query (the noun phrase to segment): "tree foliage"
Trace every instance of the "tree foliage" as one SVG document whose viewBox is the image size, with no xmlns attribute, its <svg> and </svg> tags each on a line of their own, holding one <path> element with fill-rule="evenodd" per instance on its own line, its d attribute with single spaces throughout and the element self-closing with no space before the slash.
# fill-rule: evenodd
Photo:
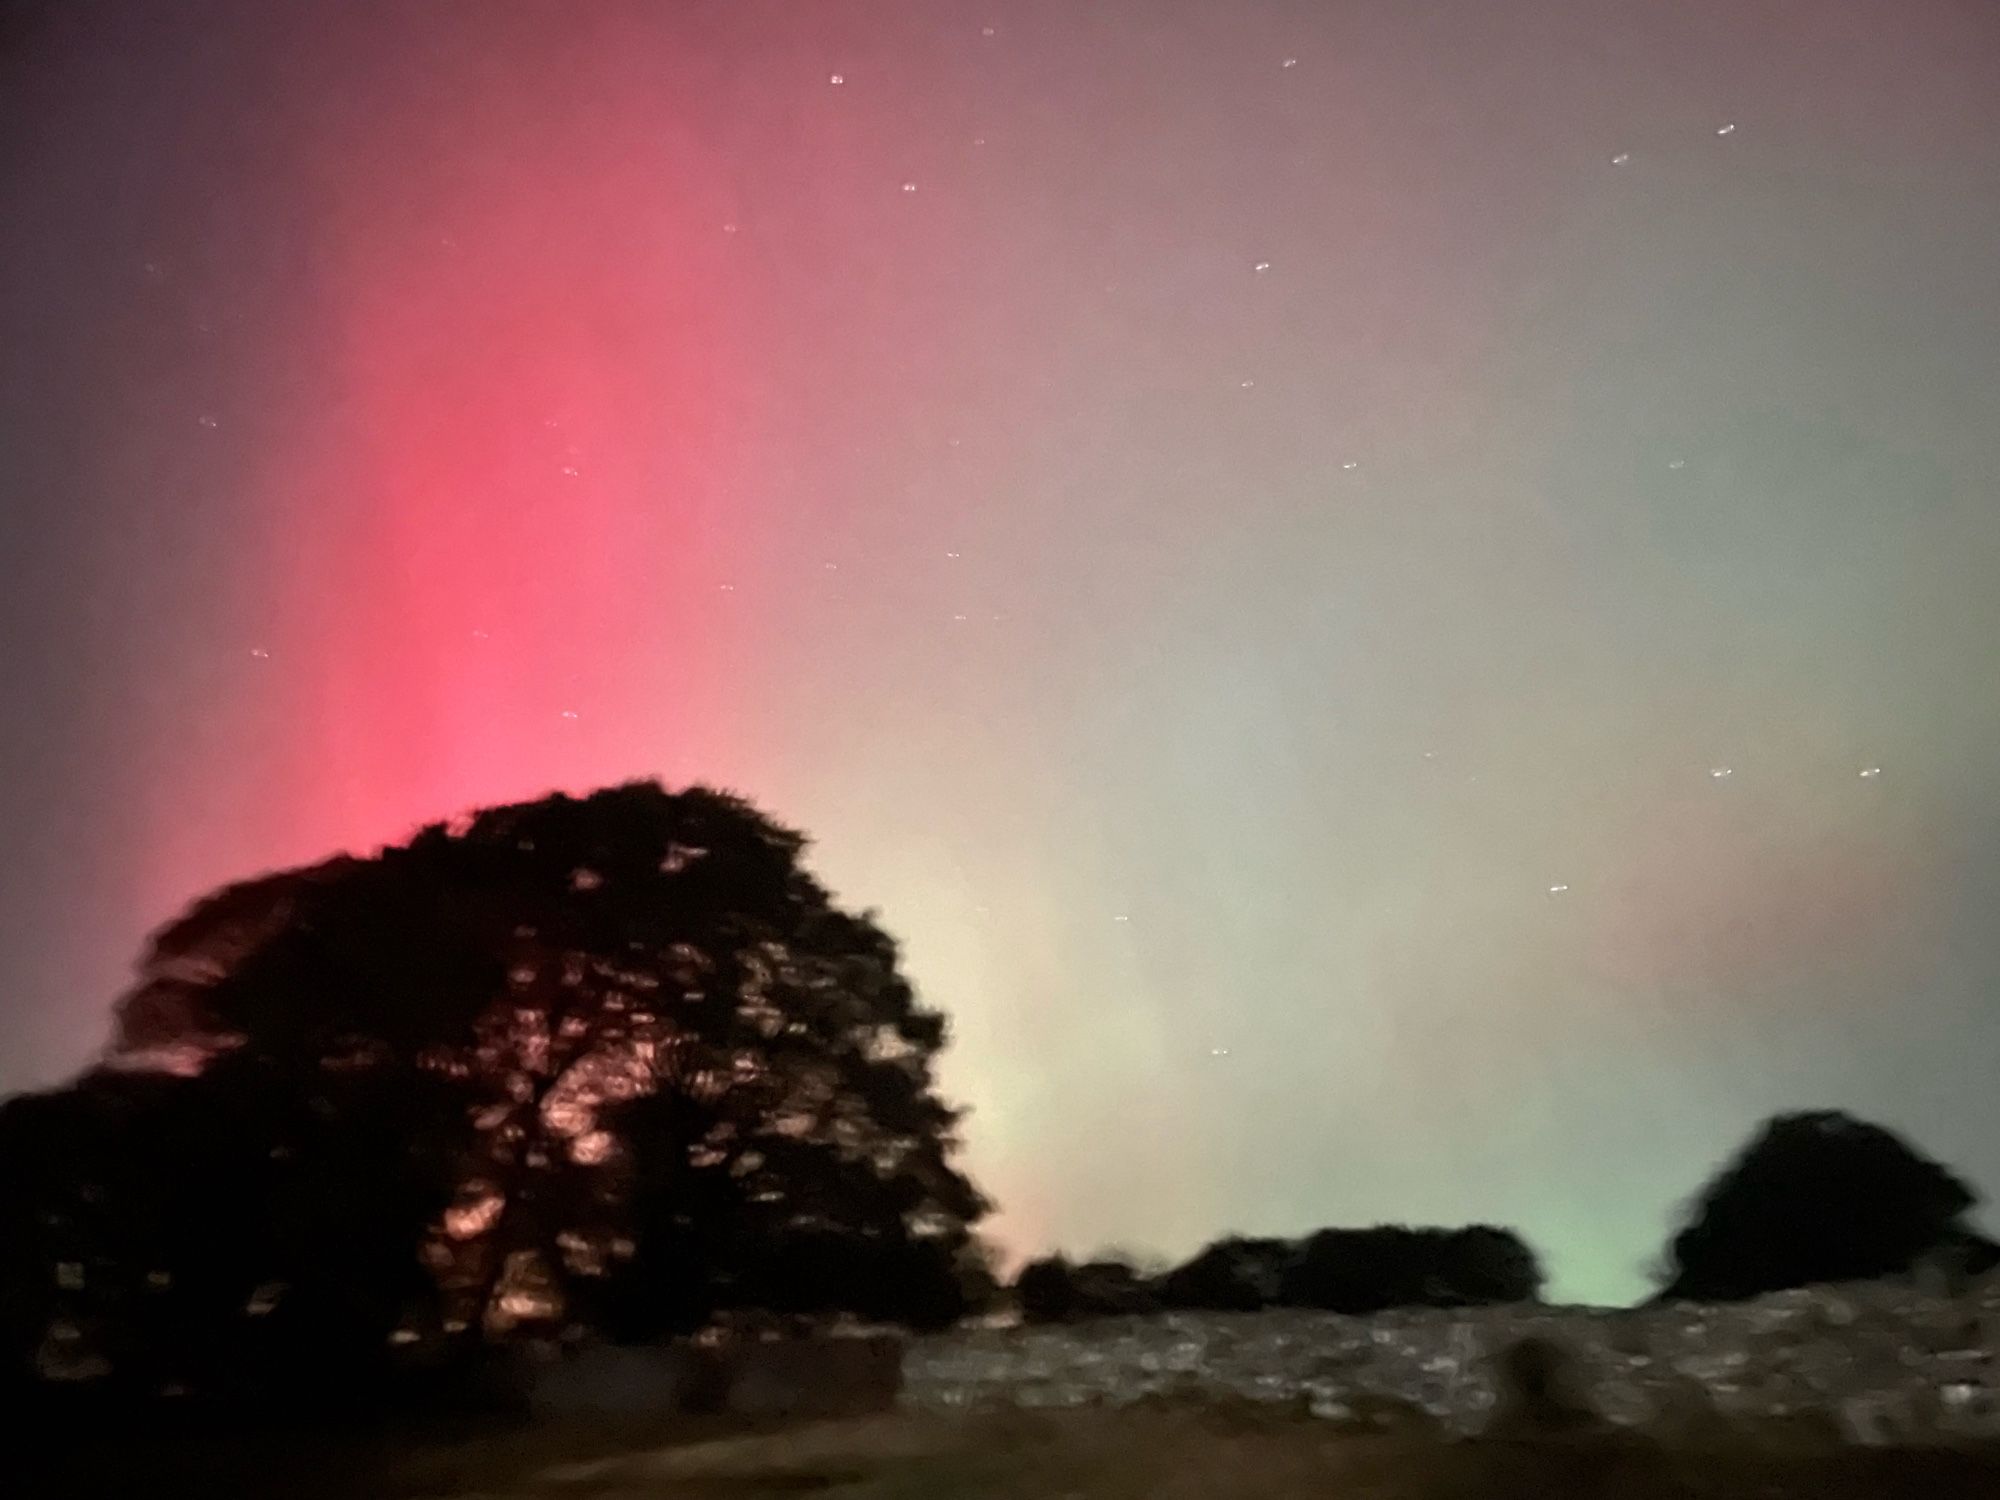
<svg viewBox="0 0 2000 1500">
<path fill-rule="evenodd" d="M 1022 1320 L 1031 1323 L 1051 1323 L 1067 1321 L 1082 1314 L 1083 1310 L 1075 1288 L 1075 1266 L 1065 1257 L 1060 1254 L 1031 1260 L 1017 1274 L 1013 1288 L 1014 1295 Z"/>
<path fill-rule="evenodd" d="M 365 1076 L 333 1080 L 317 1099 L 276 1087 L 258 1071 L 224 1057 L 200 1079 L 97 1069 L 63 1090 L 13 1099 L 0 1109 L 0 1240 L 5 1246 L 6 1347 L 15 1376 L 103 1374 L 136 1389 L 176 1385 L 215 1391 L 241 1388 L 277 1367 L 332 1384 L 377 1361 L 390 1335 L 431 1300 L 411 1232 L 443 1210 L 445 1158 L 425 1124 L 442 1102 L 426 1079 L 387 1089 Z"/>
<path fill-rule="evenodd" d="M 1283 1239 L 1228 1236 L 1209 1245 L 1161 1279 L 1161 1297 L 1166 1306 L 1183 1309 L 1252 1311 L 1281 1304 L 1285 1271 L 1297 1252 L 1293 1242 Z"/>
<path fill-rule="evenodd" d="M 1883 1128 L 1832 1110 L 1779 1115 L 1767 1121 L 1734 1159 L 1703 1189 L 1669 1248 L 1662 1295 L 1673 1299 L 1734 1300 L 1810 1284 L 1885 1277 L 1906 1273 L 1929 1254 L 1956 1254 L 1975 1264 L 1992 1262 L 1997 1249 L 1971 1229 L 1964 1217 L 1977 1201 L 1971 1189 L 1953 1173 Z"/>
<path fill-rule="evenodd" d="M 1146 1314 L 1161 1310 L 1156 1281 L 1127 1260 L 1111 1252 L 1078 1264 L 1059 1254 L 1028 1262 L 1017 1275 L 1014 1288 L 1016 1304 L 1024 1321 L 1035 1323 L 1072 1321 L 1079 1318 Z"/>
<path fill-rule="evenodd" d="M 1305 1239 L 1284 1273 L 1281 1296 L 1286 1303 L 1354 1314 L 1411 1306 L 1456 1307 L 1531 1300 L 1539 1295 L 1543 1275 L 1532 1251 L 1511 1231 L 1480 1224 L 1455 1230 L 1385 1226 L 1356 1230 L 1327 1228 Z"/>
<path fill-rule="evenodd" d="M 1166 1309 L 1250 1311 L 1273 1307 L 1307 1307 L 1359 1314 L 1406 1306 L 1465 1306 L 1535 1300 L 1543 1277 L 1533 1251 L 1511 1231 L 1480 1225 L 1455 1230 L 1385 1226 L 1362 1229 L 1325 1229 L 1299 1240 L 1230 1236 L 1210 1244 L 1186 1262 L 1155 1277 L 1144 1277 L 1123 1261 L 1100 1261 L 1075 1266 L 1059 1255 L 1028 1263 L 1016 1281 L 1016 1298 L 1025 1321 L 1040 1322 Z"/>
<path fill-rule="evenodd" d="M 985 1205 L 953 1162 L 957 1116 L 932 1086 L 944 1019 L 915 1000 L 890 939 L 869 917 L 842 911 L 800 865 L 804 840 L 733 796 L 640 783 L 485 810 L 379 853 L 261 877 L 216 892 L 155 935 L 119 1013 L 105 1067 L 65 1090 L 11 1102 L 0 1115 L 0 1214 L 32 1231 L 9 1244 L 8 1286 L 49 1284 L 78 1304 L 68 1311 L 36 1293 L 0 1307 L 13 1350 L 36 1344 L 38 1323 L 139 1369 L 139 1351 L 184 1350 L 151 1374 L 179 1379 L 239 1339 L 334 1346 L 580 1325 L 635 1339 L 689 1329 L 732 1307 L 939 1323 L 955 1316 L 977 1264 L 970 1229 Z"/>
</svg>

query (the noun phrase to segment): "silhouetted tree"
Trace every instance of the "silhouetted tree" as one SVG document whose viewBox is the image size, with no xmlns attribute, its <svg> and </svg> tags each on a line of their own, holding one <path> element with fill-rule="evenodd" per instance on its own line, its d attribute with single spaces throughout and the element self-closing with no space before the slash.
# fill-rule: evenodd
<svg viewBox="0 0 2000 1500">
<path fill-rule="evenodd" d="M 979 1248 L 964 1231 L 969 1213 L 942 1224 L 925 1175 L 884 1170 L 884 1161 L 854 1155 L 832 1140 L 751 1127 L 691 1153 L 677 1143 L 713 1132 L 679 1120 L 687 1101 L 657 1092 L 608 1113 L 612 1130 L 630 1143 L 629 1229 L 635 1249 L 591 1290 L 598 1325 L 622 1340 L 644 1340 L 693 1329 L 718 1312 L 749 1307 L 803 1318 L 836 1312 L 930 1328 L 947 1326 L 973 1309 L 984 1265 Z"/>
<path fill-rule="evenodd" d="M 1044 1322 L 1172 1309 L 1238 1311 L 1295 1305 L 1359 1315 L 1404 1306 L 1471 1306 L 1536 1300 L 1543 1276 L 1534 1252 L 1513 1232 L 1484 1224 L 1454 1230 L 1387 1226 L 1365 1229 L 1325 1229 L 1301 1240 L 1231 1236 L 1211 1244 L 1182 1265 L 1153 1277 L 1114 1257 L 1079 1265 L 1057 1255 L 1027 1264 L 1017 1278 L 1014 1295 L 1026 1321 Z"/>
<path fill-rule="evenodd" d="M 123 1370 L 168 1351 L 160 1373 L 186 1378 L 174 1349 L 255 1347 L 331 1370 L 389 1342 L 577 1323 L 636 1338 L 689 1328 L 731 1307 L 941 1323 L 963 1310 L 981 1198 L 952 1163 L 957 1117 L 931 1086 L 944 1020 L 915 1002 L 891 941 L 871 919 L 841 911 L 798 863 L 804 840 L 733 796 L 645 783 L 485 810 L 367 859 L 343 858 L 225 888 L 156 934 L 120 1012 L 107 1068 L 70 1090 L 10 1105 L 0 1124 L 0 1220 L 37 1226 L 8 1250 L 0 1317 L 18 1353 L 52 1325 L 80 1325 L 40 1292 L 13 1293 L 15 1263 L 29 1286 L 91 1261 L 77 1314 Z"/>
<path fill-rule="evenodd" d="M 996 1267 L 996 1257 L 992 1246 L 982 1238 L 972 1238 L 956 1258 L 954 1272 L 961 1317 L 979 1317 L 995 1313 L 1003 1307 L 1004 1289 Z"/>
<path fill-rule="evenodd" d="M 1456 1230 L 1386 1226 L 1364 1229 L 1324 1229 L 1305 1239 L 1286 1268 L 1281 1291 L 1284 1303 L 1361 1315 L 1399 1306 L 1464 1306 L 1532 1300 L 1539 1295 L 1542 1275 L 1534 1254 L 1513 1232 L 1482 1225 Z"/>
<path fill-rule="evenodd" d="M 1482 1224 L 1451 1231 L 1442 1248 L 1443 1265 L 1438 1273 L 1448 1305 L 1475 1306 L 1535 1301 L 1541 1297 L 1544 1275 L 1535 1252 L 1512 1230 Z"/>
<path fill-rule="evenodd" d="M 1774 1116 L 1700 1194 L 1683 1229 L 1671 1240 L 1662 1297 L 1730 1301 L 1795 1286 L 1905 1274 L 1927 1254 L 1943 1250 L 1991 1265 L 1995 1248 L 1963 1222 L 1976 1197 L 1959 1178 L 1887 1130 L 1833 1110 Z"/>
<path fill-rule="evenodd" d="M 1075 1267 L 1073 1282 L 1081 1312 L 1091 1316 L 1140 1315 L 1157 1311 L 1160 1305 L 1151 1280 L 1137 1267 L 1123 1259 L 1100 1257 Z"/>
<path fill-rule="evenodd" d="M 1158 1295 L 1165 1306 L 1193 1310 L 1251 1311 L 1277 1305 L 1282 1297 L 1286 1270 L 1298 1251 L 1292 1241 L 1274 1238 L 1251 1238 L 1231 1236 L 1213 1243 L 1161 1279 Z"/>
<path fill-rule="evenodd" d="M 1014 1283 L 1014 1294 L 1022 1319 L 1030 1323 L 1049 1323 L 1066 1321 L 1081 1314 L 1074 1279 L 1074 1268 L 1064 1256 L 1056 1255 L 1030 1261 L 1021 1268 Z"/>
<path fill-rule="evenodd" d="M 1078 1318 L 1141 1315 L 1160 1310 L 1161 1304 L 1153 1281 L 1128 1260 L 1106 1255 L 1078 1264 L 1058 1255 L 1027 1263 L 1015 1281 L 1015 1299 L 1024 1321 L 1033 1323 L 1066 1321 Z"/>
<path fill-rule="evenodd" d="M 1281 1293 L 1288 1305 L 1312 1307 L 1349 1314 L 1361 1314 L 1419 1301 L 1422 1272 L 1412 1263 L 1417 1248 L 1413 1232 L 1397 1226 L 1366 1229 L 1323 1229 L 1306 1238 L 1286 1271 Z"/>
<path fill-rule="evenodd" d="M 141 1394 L 174 1385 L 275 1394 L 274 1381 L 336 1386 L 382 1364 L 392 1332 L 420 1313 L 431 1287 L 413 1251 L 445 1200 L 436 1186 L 440 1164 L 400 1092 L 382 1094 L 366 1078 L 332 1079 L 313 1097 L 279 1087 L 233 1058 L 223 1058 L 198 1079 L 96 1070 L 63 1090 L 17 1098 L 0 1107 L 0 1238 L 7 1261 L 0 1277 L 6 1339 L 17 1373 L 62 1378 L 100 1373 Z"/>
</svg>

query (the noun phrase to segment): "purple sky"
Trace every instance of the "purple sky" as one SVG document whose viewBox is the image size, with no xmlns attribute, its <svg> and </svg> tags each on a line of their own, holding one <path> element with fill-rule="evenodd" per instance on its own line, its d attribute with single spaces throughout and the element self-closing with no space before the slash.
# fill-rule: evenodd
<svg viewBox="0 0 2000 1500">
<path fill-rule="evenodd" d="M 1575 1297 L 1632 1296 L 1680 1201 L 1761 1116 L 1785 1107 L 1850 1107 L 1998 1187 L 2000 510 L 2000 12 L 1983 3 L 1526 0 L 1399 4 L 1024 0 L 16 6 L 0 64 L 0 812 L 12 837 L 0 873 L 0 1087 L 46 1084 L 87 1059 L 144 931 L 219 880 L 385 839 L 465 805 L 654 772 L 733 786 L 817 837 L 817 869 L 904 939 L 914 976 L 957 1027 L 946 1082 L 974 1107 L 969 1153 L 1010 1247 L 1188 1249 L 1216 1234 L 1395 1219 L 1517 1224 Z"/>
</svg>

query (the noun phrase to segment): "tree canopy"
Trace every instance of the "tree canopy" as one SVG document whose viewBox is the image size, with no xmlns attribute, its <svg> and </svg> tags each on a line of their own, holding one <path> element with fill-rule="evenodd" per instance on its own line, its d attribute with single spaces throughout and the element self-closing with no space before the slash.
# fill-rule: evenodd
<svg viewBox="0 0 2000 1500">
<path fill-rule="evenodd" d="M 1186 1262 L 1152 1278 L 1117 1260 L 1099 1260 L 1075 1266 L 1059 1255 L 1024 1265 L 1014 1287 L 1024 1319 L 1037 1322 L 1168 1309 L 1246 1311 L 1277 1307 L 1306 1307 L 1356 1314 L 1413 1306 L 1465 1306 L 1535 1300 L 1543 1275 L 1534 1253 L 1514 1232 L 1481 1224 L 1454 1230 L 1397 1226 L 1323 1229 L 1299 1240 L 1229 1236 L 1210 1244 Z"/>
<path fill-rule="evenodd" d="M 1954 1174 L 1886 1129 L 1833 1110 L 1773 1116 L 1699 1194 L 1684 1226 L 1669 1245 L 1662 1297 L 1729 1301 L 1804 1285 L 1905 1274 L 1929 1254 L 1957 1255 L 1975 1269 L 1991 1264 L 2000 1251 L 1971 1228 L 1964 1217 L 1977 1201 L 1971 1189 Z"/>
<path fill-rule="evenodd" d="M 250 1321 L 312 1340 L 414 1341 L 580 1325 L 635 1339 L 689 1329 L 732 1307 L 937 1323 L 953 1317 L 983 1200 L 954 1164 L 957 1114 L 933 1088 L 944 1018 L 916 1001 L 891 940 L 870 917 L 841 910 L 800 864 L 805 840 L 732 795 L 638 783 L 481 811 L 368 858 L 345 857 L 232 885 L 199 902 L 152 937 L 102 1066 L 65 1091 L 13 1101 L 0 1116 L 0 1215 L 37 1228 L 8 1253 L 38 1263 L 61 1304 L 47 1326 L 97 1348 L 224 1347 Z M 14 1348 L 47 1342 L 41 1307 L 0 1311 Z M 129 1302 L 203 1325 L 172 1334 L 126 1316 Z"/>
<path fill-rule="evenodd" d="M 1278 1305 L 1282 1302 L 1286 1269 L 1298 1252 L 1294 1242 L 1281 1238 L 1228 1236 L 1210 1244 L 1186 1262 L 1170 1271 L 1161 1281 L 1162 1300 L 1170 1307 L 1208 1310 L 1251 1311 Z"/>
<path fill-rule="evenodd" d="M 1512 1231 L 1481 1224 L 1450 1230 L 1389 1225 L 1357 1230 L 1325 1229 L 1304 1240 L 1283 1273 L 1281 1296 L 1287 1303 L 1358 1315 L 1401 1306 L 1470 1306 L 1532 1300 L 1539 1295 L 1543 1274 L 1533 1251 Z"/>
</svg>

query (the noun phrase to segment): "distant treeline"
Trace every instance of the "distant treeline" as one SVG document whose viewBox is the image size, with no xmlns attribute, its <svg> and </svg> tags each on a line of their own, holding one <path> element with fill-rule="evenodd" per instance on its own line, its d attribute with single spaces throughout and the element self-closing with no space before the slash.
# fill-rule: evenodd
<svg viewBox="0 0 2000 1500">
<path fill-rule="evenodd" d="M 1388 1226 L 1360 1229 L 1327 1228 L 1300 1239 L 1228 1237 L 1211 1244 L 1184 1264 L 1150 1277 L 1120 1258 L 1101 1258 L 1074 1265 L 1061 1255 L 1032 1261 L 1018 1275 L 1014 1288 L 1021 1316 L 1033 1322 L 1168 1310 L 1249 1311 L 1275 1307 L 1313 1308 L 1360 1315 L 1405 1306 L 1470 1306 L 1535 1300 L 1541 1291 L 1542 1272 L 1534 1252 L 1511 1230 L 1479 1225 L 1455 1230 Z"/>
<path fill-rule="evenodd" d="M 1813 1284 L 1919 1275 L 1943 1292 L 2000 1267 L 2000 1247 L 1967 1222 L 1977 1198 L 1964 1182 L 1890 1132 L 1840 1112 L 1822 1111 L 1774 1116 L 1698 1195 L 1665 1251 L 1657 1279 L 1660 1299 L 1727 1301 Z M 1290 1306 L 1364 1315 L 1393 1308 L 1491 1305 L 1539 1299 L 1544 1275 L 1535 1252 L 1513 1230 L 1480 1225 L 1455 1230 L 1396 1226 L 1322 1230 L 1299 1239 L 1225 1236 L 1173 1269 L 1149 1274 L 1117 1254 L 1076 1262 L 1057 1254 L 1024 1265 L 1012 1287 L 1018 1311 L 1030 1323 L 1179 1310 L 1249 1311 Z"/>
</svg>

